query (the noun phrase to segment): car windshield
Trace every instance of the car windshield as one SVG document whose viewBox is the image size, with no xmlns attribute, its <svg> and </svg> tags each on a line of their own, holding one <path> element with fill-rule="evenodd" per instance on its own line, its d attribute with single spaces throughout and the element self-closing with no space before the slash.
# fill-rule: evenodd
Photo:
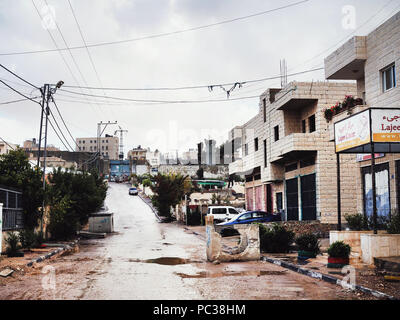
<svg viewBox="0 0 400 320">
<path fill-rule="evenodd" d="M 246 213 L 242 215 L 238 218 L 238 220 L 242 220 L 251 219 L 252 215 L 251 213 Z"/>
</svg>

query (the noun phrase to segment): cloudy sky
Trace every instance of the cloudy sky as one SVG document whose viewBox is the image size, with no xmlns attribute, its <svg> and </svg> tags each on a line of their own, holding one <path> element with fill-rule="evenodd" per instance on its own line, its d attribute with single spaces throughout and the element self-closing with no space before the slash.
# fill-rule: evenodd
<svg viewBox="0 0 400 320">
<path fill-rule="evenodd" d="M 147 37 L 213 24 L 294 4 L 300 0 L 82 0 L 0 0 L 0 63 L 37 86 L 62 80 L 66 83 L 62 89 L 75 92 L 57 91 L 54 97 L 68 127 L 74 137 L 96 136 L 97 123 L 101 121 L 118 121 L 118 126 L 109 126 L 105 132 L 111 134 L 119 127 L 129 132 L 125 135 L 125 150 L 140 145 L 165 152 L 177 149 L 183 151 L 195 147 L 198 142 L 210 136 L 222 142 L 230 128 L 245 122 L 258 112 L 258 98 L 227 101 L 223 89 L 216 87 L 210 92 L 207 87 L 185 90 L 153 91 L 116 91 L 78 88 L 84 86 L 100 88 L 150 88 L 200 86 L 238 82 L 280 75 L 280 59 L 286 59 L 289 74 L 321 67 L 326 56 L 353 35 L 366 35 L 400 9 L 400 0 L 347 0 L 341 1 L 309 0 L 290 7 L 227 23 L 161 37 Z M 10 142 L 20 144 L 25 140 L 39 136 L 40 106 L 28 100 L 23 102 L 0 105 L 0 137 Z M 231 99 L 256 96 L 269 87 L 280 87 L 280 79 L 247 84 L 232 91 Z M 39 92 L 1 69 L 0 78 L 27 96 L 36 97 Z M 0 103 L 22 98 L 0 82 Z M 290 80 L 325 80 L 322 70 L 288 78 Z M 223 100 L 215 102 L 189 103 L 155 103 L 127 101 L 122 99 L 169 101 Z M 48 142 L 65 149 L 51 129 Z M 61 121 L 57 118 L 71 146 L 75 147 Z M 100 43 L 124 41 L 129 39 L 140 39 L 107 45 L 91 46 Z M 79 29 L 73 15 L 70 3 L 79 24 Z M 51 105 L 54 115 L 58 116 L 55 107 Z M 89 48 L 85 48 L 80 32 Z"/>
</svg>

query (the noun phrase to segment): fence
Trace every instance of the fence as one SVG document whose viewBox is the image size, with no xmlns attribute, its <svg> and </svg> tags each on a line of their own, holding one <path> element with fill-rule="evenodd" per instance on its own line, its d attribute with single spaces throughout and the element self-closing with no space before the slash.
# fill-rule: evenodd
<svg viewBox="0 0 400 320">
<path fill-rule="evenodd" d="M 3 187 L 0 187 L 0 203 L 3 203 L 2 223 L 2 227 L 3 231 L 8 230 L 14 230 L 23 228 L 23 220 L 22 197 L 22 193 L 18 191 Z"/>
</svg>

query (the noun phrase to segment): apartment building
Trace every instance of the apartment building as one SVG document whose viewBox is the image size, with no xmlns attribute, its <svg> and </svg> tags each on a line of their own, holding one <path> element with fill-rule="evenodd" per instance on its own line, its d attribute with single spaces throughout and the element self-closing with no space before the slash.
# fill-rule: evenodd
<svg viewBox="0 0 400 320">
<path fill-rule="evenodd" d="M 135 161 L 143 162 L 146 161 L 147 154 L 148 150 L 144 148 L 143 148 L 139 145 L 138 147 L 131 149 L 128 153 L 128 159 Z"/>
<path fill-rule="evenodd" d="M 370 108 L 400 108 L 399 72 L 400 58 L 400 11 L 366 36 L 355 36 L 325 59 L 325 71 L 326 79 L 339 80 L 352 80 L 356 82 L 358 95 L 363 97 L 365 106 L 354 109 L 354 113 Z M 400 155 L 395 153 L 388 154 L 384 149 L 374 150 L 379 153 L 375 155 L 376 161 L 376 175 L 377 209 L 378 215 L 388 215 L 390 211 L 400 207 Z M 372 196 L 371 157 L 365 154 L 353 155 L 353 161 L 359 163 L 354 173 L 354 181 L 351 185 L 351 191 L 356 194 L 356 201 L 354 205 L 357 211 L 372 215 Z M 334 123 L 348 117 L 347 113 L 335 115 L 332 119 Z"/>
<path fill-rule="evenodd" d="M 101 137 L 98 142 L 97 137 L 83 138 L 76 138 L 76 145 L 77 143 L 76 151 L 95 152 L 99 151 L 101 155 L 107 157 L 111 160 L 119 160 L 119 137 L 115 136 L 106 135 L 105 137 Z M 99 150 L 97 149 L 99 143 Z"/>
<path fill-rule="evenodd" d="M 357 84 L 330 82 L 292 82 L 282 89 L 272 88 L 265 91 L 260 97 L 259 113 L 244 124 L 231 130 L 232 143 L 241 141 L 241 158 L 236 158 L 229 166 L 229 174 L 243 174 L 246 179 L 245 187 L 246 205 L 248 210 L 284 211 L 285 220 L 320 220 L 325 223 L 337 223 L 336 184 L 336 159 L 334 142 L 331 138 L 331 128 L 324 115 L 324 110 L 342 100 L 347 95 L 357 95 Z M 346 183 L 353 180 L 351 173 L 357 164 L 353 161 L 342 165 L 342 180 L 343 194 L 342 211 L 354 214 L 354 196 L 345 190 Z M 342 159 L 346 161 L 351 160 L 352 155 L 343 155 Z M 235 156 L 240 153 L 234 145 L 232 149 Z"/>
<path fill-rule="evenodd" d="M 12 150 L 14 150 L 18 148 L 18 145 L 14 144 L 1 140 L 0 141 L 0 155 L 7 154 Z"/>
</svg>

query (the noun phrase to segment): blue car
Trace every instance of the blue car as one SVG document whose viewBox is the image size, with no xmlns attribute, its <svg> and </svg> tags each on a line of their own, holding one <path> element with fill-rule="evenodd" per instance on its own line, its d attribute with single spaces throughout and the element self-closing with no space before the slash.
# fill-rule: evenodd
<svg viewBox="0 0 400 320">
<path fill-rule="evenodd" d="M 278 214 L 274 214 L 268 213 L 264 211 L 249 211 L 238 215 L 230 220 L 226 222 L 218 224 L 220 226 L 226 226 L 238 224 L 246 224 L 257 223 L 268 222 L 281 221 L 281 216 L 278 212 Z"/>
</svg>

